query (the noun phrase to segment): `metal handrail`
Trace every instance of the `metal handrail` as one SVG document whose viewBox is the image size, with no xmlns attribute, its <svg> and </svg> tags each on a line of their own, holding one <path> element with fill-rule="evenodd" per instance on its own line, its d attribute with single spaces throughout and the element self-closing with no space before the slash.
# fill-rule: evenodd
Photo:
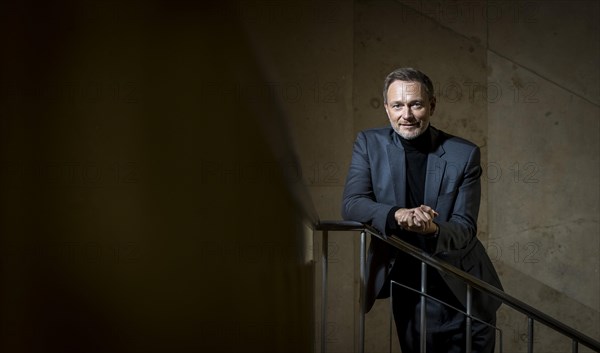
<svg viewBox="0 0 600 353">
<path fill-rule="evenodd" d="M 327 249 L 326 240 L 328 231 L 361 231 L 361 261 L 363 263 L 365 234 L 368 233 L 433 267 L 443 272 L 448 273 L 460 279 L 471 287 L 493 296 L 507 305 L 524 314 L 528 317 L 529 335 L 533 337 L 533 322 L 537 321 L 572 339 L 572 348 L 575 353 L 579 343 L 600 353 L 600 342 L 580 332 L 516 298 L 493 286 L 447 263 L 396 237 L 388 237 L 381 234 L 374 228 L 366 224 L 350 221 L 321 221 L 315 226 L 315 230 L 323 232 L 323 260 L 327 260 Z M 361 294 L 362 298 L 361 313 L 364 317 L 364 278 L 363 273 L 364 267 L 361 262 Z M 361 325 L 361 339 L 364 344 L 364 326 Z M 327 268 L 324 262 L 324 283 L 326 278 Z M 530 337 L 530 352 L 533 348 L 532 345 L 533 341 Z M 326 300 L 326 287 L 322 293 Z M 321 336 L 323 343 L 326 337 Z M 323 321 L 326 316 L 322 315 Z"/>
</svg>

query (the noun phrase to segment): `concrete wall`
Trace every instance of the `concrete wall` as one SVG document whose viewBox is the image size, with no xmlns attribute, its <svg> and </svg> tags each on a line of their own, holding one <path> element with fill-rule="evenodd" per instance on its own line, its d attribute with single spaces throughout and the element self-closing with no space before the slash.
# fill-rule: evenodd
<svg viewBox="0 0 600 353">
<path fill-rule="evenodd" d="M 340 88 L 336 100 L 304 103 L 300 106 L 288 103 L 290 123 L 302 163 L 305 180 L 321 219 L 338 219 L 342 188 L 353 139 L 359 130 L 388 124 L 381 102 L 381 87 L 384 76 L 397 66 L 419 67 L 433 78 L 439 103 L 432 122 L 436 127 L 472 140 L 482 148 L 483 192 L 479 223 L 479 235 L 496 265 L 508 292 L 595 338 L 600 338 L 599 283 L 600 258 L 598 218 L 599 56 L 598 4 L 590 1 L 375 1 L 327 2 L 315 8 L 321 19 L 328 18 L 327 23 L 270 23 L 260 42 L 267 45 L 268 68 L 294 82 L 309 83 L 316 79 Z M 350 321 L 357 309 L 357 242 L 348 234 L 338 234 L 330 242 L 334 248 L 330 265 L 329 350 L 335 352 L 349 352 L 355 344 L 356 322 Z M 388 302 L 380 301 L 367 319 L 367 349 L 371 352 L 387 351 L 389 343 Z M 503 306 L 499 314 L 499 324 L 505 331 L 505 352 L 525 351 L 526 319 Z M 569 349 L 569 341 L 537 327 L 536 348 L 544 352 L 561 352 Z M 313 2 L 293 3 L 312 14 L 315 10 Z M 393 336 L 394 350 L 399 349 Z"/>
<path fill-rule="evenodd" d="M 515 11 L 523 16 L 489 21 L 487 61 L 489 83 L 503 88 L 503 94 L 488 104 L 488 160 L 494 163 L 489 170 L 502 173 L 489 174 L 489 251 L 494 253 L 507 291 L 596 339 L 600 338 L 600 301 L 599 180 L 599 73 L 598 69 L 600 37 L 598 23 L 600 7 L 597 2 L 580 1 L 518 2 Z M 517 339 L 525 331 L 524 319 L 502 310 L 500 322 L 512 328 L 514 347 L 524 351 L 524 343 Z M 569 350 L 569 341 L 555 335 L 549 335 L 536 342 L 543 351 L 560 352 Z"/>
<path fill-rule="evenodd" d="M 416 66 L 433 78 L 439 103 L 432 122 L 436 127 L 470 139 L 481 147 L 484 170 L 479 235 L 499 270 L 507 292 L 600 339 L 598 187 L 599 123 L 599 7 L 595 1 L 577 1 L 263 0 L 240 0 L 217 6 L 184 1 L 122 2 L 85 1 L 78 5 L 2 5 L 3 40 L 12 55 L 3 55 L 2 120 L 2 314 L 2 348 L 13 351 L 74 351 L 78 350 L 167 351 L 175 346 L 183 350 L 310 351 L 312 334 L 319 340 L 319 296 L 320 234 L 307 235 L 297 220 L 314 208 L 321 219 L 339 219 L 342 190 L 356 132 L 388 123 L 380 100 L 383 76 L 398 66 Z M 358 299 L 358 246 L 355 233 L 339 233 L 330 235 L 330 277 L 327 337 L 330 352 L 351 352 L 356 346 Z M 388 351 L 390 339 L 387 301 L 379 301 L 367 319 L 367 352 Z M 525 319 L 502 307 L 498 322 L 505 331 L 505 352 L 525 352 Z M 543 352 L 566 352 L 569 342 L 538 326 L 536 345 Z M 233 243 L 198 231 L 217 219 Z M 227 217 L 234 204 L 252 199 L 247 214 L 233 222 Z M 269 219 L 293 233 L 247 231 L 262 228 Z M 231 146 L 212 133 L 215 129 L 235 130 Z M 228 278 L 238 278 L 246 289 L 243 301 L 236 294 L 239 287 Z M 286 185 L 267 166 L 283 167 Z M 206 292 L 208 280 L 221 286 L 219 293 Z M 213 207 L 209 201 L 219 194 L 230 195 Z M 223 267 L 212 266 L 221 259 Z"/>
<path fill-rule="evenodd" d="M 293 1 L 271 2 L 267 1 L 247 2 L 242 11 L 242 18 L 257 55 L 272 85 L 281 89 L 281 108 L 287 118 L 292 136 L 290 143 L 296 148 L 300 160 L 302 183 L 310 193 L 313 204 L 321 219 L 340 219 L 340 199 L 350 157 L 349 153 L 354 139 L 354 127 L 352 97 L 353 93 L 353 36 L 354 9 L 351 1 Z M 358 308 L 356 245 L 354 234 L 332 233 L 329 239 L 330 258 L 329 315 L 327 326 L 329 348 L 334 351 L 350 352 L 354 350 L 354 337 L 356 330 L 354 318 Z M 320 234 L 316 232 L 313 245 L 313 258 L 317 264 L 315 292 L 317 297 L 321 291 L 319 270 L 322 245 Z M 319 341 L 321 324 L 318 320 L 316 334 Z M 321 307 L 318 301 L 316 309 L 318 318 Z"/>
</svg>

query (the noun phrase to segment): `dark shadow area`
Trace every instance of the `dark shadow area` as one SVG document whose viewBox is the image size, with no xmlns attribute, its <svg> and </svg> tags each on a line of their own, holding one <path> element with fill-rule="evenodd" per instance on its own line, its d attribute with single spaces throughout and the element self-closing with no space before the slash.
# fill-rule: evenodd
<svg viewBox="0 0 600 353">
<path fill-rule="evenodd" d="M 311 352 L 314 332 L 313 263 L 307 261 L 303 222 L 311 212 L 298 203 L 303 184 L 294 172 L 295 156 L 289 145 L 273 143 L 283 132 L 277 105 L 270 97 L 239 91 L 240 82 L 262 82 L 263 78 L 242 30 L 238 27 L 234 8 L 227 3 L 186 1 L 74 2 L 11 1 L 0 4 L 0 28 L 4 52 L 0 59 L 2 135 L 0 151 L 2 163 L 0 225 L 0 351 L 13 352 Z"/>
</svg>

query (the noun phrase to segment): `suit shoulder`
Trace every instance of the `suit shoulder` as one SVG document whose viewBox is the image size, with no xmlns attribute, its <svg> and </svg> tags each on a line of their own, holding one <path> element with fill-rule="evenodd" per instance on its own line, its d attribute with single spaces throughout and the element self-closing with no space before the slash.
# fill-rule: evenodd
<svg viewBox="0 0 600 353">
<path fill-rule="evenodd" d="M 362 134 L 367 141 L 390 141 L 394 130 L 390 127 L 383 127 L 381 128 L 375 128 L 363 130 L 359 133 L 359 138 Z"/>
<path fill-rule="evenodd" d="M 474 143 L 467 139 L 450 134 L 439 130 L 440 139 L 443 145 L 449 147 L 461 150 L 470 151 L 474 149 L 479 149 L 479 147 Z"/>
</svg>

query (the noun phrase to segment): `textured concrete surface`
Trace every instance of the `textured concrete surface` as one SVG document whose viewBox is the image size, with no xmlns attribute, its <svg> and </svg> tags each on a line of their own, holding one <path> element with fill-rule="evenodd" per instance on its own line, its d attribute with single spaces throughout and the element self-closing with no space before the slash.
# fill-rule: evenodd
<svg viewBox="0 0 600 353">
<path fill-rule="evenodd" d="M 309 158 L 318 153 L 329 155 L 339 148 L 340 164 L 346 164 L 351 152 L 349 146 L 358 130 L 387 125 L 381 97 L 382 80 L 389 71 L 400 66 L 417 66 L 433 78 L 438 97 L 438 108 L 432 119 L 432 125 L 476 142 L 482 148 L 483 192 L 479 223 L 479 235 L 498 269 L 508 292 L 593 337 L 600 338 L 599 263 L 598 190 L 599 113 L 598 108 L 598 3 L 585 1 L 375 1 L 354 1 L 351 14 L 343 10 L 353 21 L 342 24 L 351 26 L 352 34 L 337 38 L 351 42 L 336 47 L 344 47 L 344 54 L 352 56 L 352 66 L 348 67 L 349 57 L 342 59 L 333 51 L 327 55 L 343 60 L 330 68 L 335 72 L 343 65 L 351 96 L 351 106 L 345 106 L 346 122 L 342 130 L 327 131 L 341 140 L 328 140 L 325 148 L 304 146 L 322 146 L 319 138 L 308 140 L 309 130 L 298 132 L 300 152 Z M 379 301 L 367 318 L 367 352 L 388 351 L 390 342 L 387 301 Z M 522 336 L 525 322 L 522 316 L 503 306 L 498 322 L 505 332 L 505 352 L 520 352 L 526 349 Z M 345 171 L 342 167 L 340 183 L 334 188 L 312 188 L 311 193 L 317 209 L 334 218 Z M 570 342 L 540 326 L 535 346 L 543 352 L 563 352 L 569 347 Z M 346 301 L 330 302 L 330 317 L 345 321 L 350 307 Z M 330 267 L 343 272 L 336 275 L 346 280 L 357 270 L 354 256 L 355 266 Z M 350 255 L 350 246 L 340 244 L 348 239 L 336 237 L 342 255 Z M 314 128 L 301 121 L 294 121 L 291 125 Z M 399 351 L 395 335 L 392 339 L 393 351 Z M 351 348 L 331 343 L 332 350 Z M 321 136 L 322 130 L 314 130 L 311 136 Z"/>
<path fill-rule="evenodd" d="M 350 1 L 337 1 L 321 3 L 308 1 L 288 1 L 284 2 L 247 2 L 243 12 L 250 40 L 254 44 L 257 57 L 274 86 L 283 88 L 279 107 L 286 117 L 292 140 L 300 161 L 298 182 L 307 187 L 316 211 L 321 219 L 340 219 L 341 196 L 353 141 L 352 99 L 353 35 L 353 7 Z M 330 252 L 328 297 L 327 346 L 329 352 L 349 352 L 354 350 L 356 325 L 354 319 L 358 308 L 356 235 L 351 233 L 331 233 L 329 237 L 329 248 Z M 316 232 L 312 251 L 316 267 L 315 294 L 320 300 L 321 286 L 321 234 Z M 316 306 L 317 340 L 320 340 L 320 301 Z"/>
<path fill-rule="evenodd" d="M 598 4 L 585 1 L 395 1 L 375 0 L 318 2 L 306 1 L 269 2 L 265 1 L 241 2 L 240 12 L 256 57 L 271 85 L 261 89 L 275 95 L 290 130 L 289 138 L 299 157 L 298 182 L 306 186 L 320 219 L 339 219 L 342 190 L 356 132 L 363 129 L 388 125 L 381 99 L 382 80 L 388 72 L 399 66 L 415 66 L 433 77 L 439 105 L 431 121 L 434 126 L 476 142 L 482 149 L 483 191 L 479 222 L 479 235 L 494 260 L 509 293 L 544 310 L 596 338 L 600 337 L 599 294 L 598 189 Z M 329 352 L 352 352 L 356 345 L 358 298 L 358 246 L 356 233 L 330 234 L 331 253 L 327 333 Z M 367 352 L 388 351 L 390 340 L 387 301 L 379 301 L 367 318 Z M 505 352 L 523 351 L 522 317 L 503 307 L 498 322 L 508 332 Z M 561 351 L 565 343 L 541 328 L 543 351 Z M 315 295 L 320 295 L 320 234 L 316 232 L 311 252 L 317 269 Z M 399 351 L 393 334 L 393 351 Z M 316 305 L 317 321 L 320 304 Z"/>
<path fill-rule="evenodd" d="M 490 129 L 496 133 L 490 135 L 489 144 L 490 161 L 502 168 L 503 174 L 489 184 L 490 198 L 495 201 L 490 207 L 490 239 L 497 243 L 505 253 L 515 255 L 503 258 L 504 262 L 566 294 L 595 310 L 599 310 L 598 294 L 600 290 L 598 281 L 588 281 L 598 278 L 600 265 L 598 255 L 600 248 L 598 241 L 598 189 L 595 185 L 599 177 L 597 166 L 599 161 L 597 152 L 600 147 L 598 136 L 600 110 L 595 106 L 522 68 L 490 53 L 490 80 L 507 85 L 514 84 L 535 87 L 535 101 L 529 102 L 515 101 L 515 97 L 510 93 L 494 104 L 489 115 Z M 573 284 L 576 280 L 586 281 L 586 291 Z M 512 146 L 506 146 L 506 140 L 513 142 Z"/>
<path fill-rule="evenodd" d="M 595 1 L 578 0 L 574 1 L 534 1 L 494 2 L 492 12 L 503 14 L 498 19 L 490 20 L 488 28 L 489 38 L 489 50 L 530 69 L 536 74 L 562 87 L 563 90 L 576 94 L 596 105 L 600 104 L 600 88 L 598 84 L 600 77 L 597 67 L 600 54 L 600 25 L 598 19 L 600 4 Z"/>
<path fill-rule="evenodd" d="M 1 13 L 8 55 L 2 58 L 8 84 L 2 86 L 3 234 L 23 242 L 25 257 L 13 247 L 3 245 L 3 329 L 2 346 L 39 349 L 45 344 L 67 345 L 58 331 L 74 332 L 72 344 L 119 342 L 140 340 L 139 349 L 169 347 L 177 339 L 193 348 L 197 343 L 197 328 L 226 349 L 243 330 L 258 352 L 270 347 L 294 349 L 283 338 L 288 329 L 306 330 L 312 317 L 320 341 L 320 233 L 292 244 L 279 241 L 288 234 L 254 232 L 248 240 L 248 224 L 263 226 L 264 218 L 279 211 L 285 216 L 272 222 L 285 230 L 296 225 L 287 218 L 294 208 L 280 180 L 269 173 L 282 165 L 288 183 L 307 194 L 296 196 L 322 219 L 340 219 L 341 195 L 357 131 L 389 124 L 382 105 L 382 81 L 387 73 L 400 66 L 415 66 L 432 76 L 439 103 L 432 125 L 471 140 L 481 147 L 484 172 L 479 235 L 498 270 L 508 293 L 600 340 L 600 233 L 599 225 L 600 85 L 600 6 L 597 1 L 391 0 L 239 0 L 224 8 L 193 2 L 120 3 L 92 1 L 62 8 L 51 5 L 9 8 Z M 330 234 L 330 271 L 327 337 L 329 352 L 350 352 L 356 349 L 359 275 L 357 233 Z M 367 317 L 366 352 L 400 351 L 394 332 L 390 337 L 389 302 L 381 300 Z M 198 242 L 197 233 L 208 223 L 229 224 L 227 216 L 242 194 L 249 210 L 235 227 L 234 244 Z M 499 312 L 498 323 L 505 332 L 504 352 L 525 352 L 525 318 L 505 306 Z M 565 352 L 570 342 L 539 326 L 535 345 L 543 352 Z M 240 276 L 250 295 L 242 301 L 236 295 L 237 286 L 210 266 L 225 256 L 224 268 Z M 218 280 L 223 292 L 216 301 L 203 300 L 205 281 Z M 201 319 L 207 313 L 236 313 L 235 327 L 227 330 L 232 314 L 216 323 Z M 233 145 L 201 132 L 232 130 Z M 306 308 L 311 293 L 288 291 L 296 285 L 315 294 L 315 308 Z M 217 30 L 231 18 L 241 22 L 231 33 Z M 181 324 L 166 329 L 172 336 L 159 336 L 164 322 Z M 212 197 L 205 203 L 197 200 L 221 191 L 229 197 Z M 134 327 L 127 337 L 119 335 L 124 327 Z M 152 332 L 160 344 L 142 338 Z M 41 331 L 47 342 L 30 338 Z M 94 319 L 88 331 L 79 323 Z M 306 352 L 306 340 L 296 347 Z M 273 298 L 261 295 L 268 288 Z"/>
<path fill-rule="evenodd" d="M 599 148 L 598 63 L 600 59 L 598 48 L 598 2 L 521 2 L 517 7 L 525 17 L 503 19 L 489 23 L 488 74 L 488 87 L 501 88 L 502 92 L 488 105 L 488 146 L 489 232 L 488 251 L 496 260 L 506 291 L 596 339 L 600 337 L 600 294 L 599 187 Z M 535 345 L 543 352 L 562 352 L 568 350 L 569 341 L 547 330 L 538 330 L 540 336 Z M 525 329 L 522 315 L 503 309 L 498 322 L 512 332 Z M 508 338 L 507 346 L 513 351 L 524 351 L 526 346 L 518 336 L 524 334 L 515 332 L 513 339 Z M 572 16 L 578 20 L 564 22 Z"/>
</svg>

